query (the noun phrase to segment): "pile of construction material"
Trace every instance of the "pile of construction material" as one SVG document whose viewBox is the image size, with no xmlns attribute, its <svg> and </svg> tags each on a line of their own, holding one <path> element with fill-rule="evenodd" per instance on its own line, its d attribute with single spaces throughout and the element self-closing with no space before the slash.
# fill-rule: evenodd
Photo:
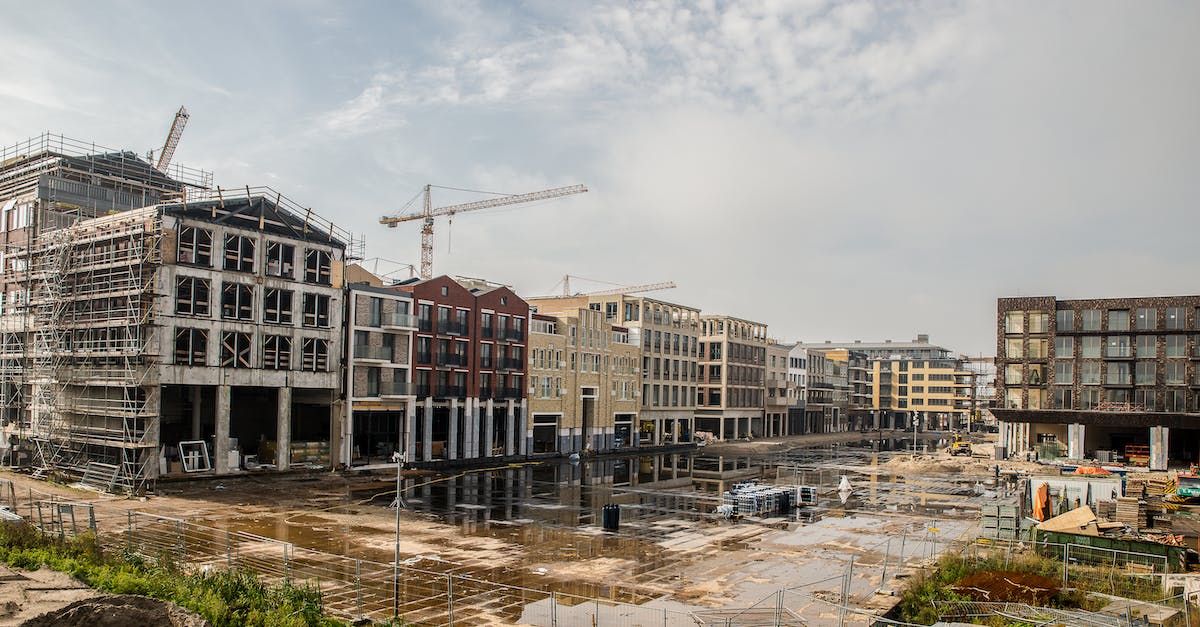
<svg viewBox="0 0 1200 627">
<path fill-rule="evenodd" d="M 1017 540 L 1020 536 L 1020 515 L 1018 506 L 1015 501 L 1001 503 L 986 503 L 981 507 L 982 521 L 982 537 L 994 539 Z"/>
<path fill-rule="evenodd" d="M 796 487 L 770 486 L 749 482 L 736 484 L 728 491 L 723 494 L 723 511 L 740 516 L 770 516 L 789 515 L 796 506 L 797 492 Z"/>
</svg>

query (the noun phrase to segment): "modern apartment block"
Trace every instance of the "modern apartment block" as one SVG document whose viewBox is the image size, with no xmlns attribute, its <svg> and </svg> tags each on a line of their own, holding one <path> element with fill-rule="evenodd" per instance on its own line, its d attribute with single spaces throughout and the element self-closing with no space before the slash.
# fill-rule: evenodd
<svg viewBox="0 0 1200 627">
<path fill-rule="evenodd" d="M 529 374 L 528 410 L 532 427 L 532 453 L 563 453 L 620 449 L 635 446 L 641 359 L 640 347 L 627 328 L 610 324 L 602 312 L 585 306 L 562 311 L 532 313 L 529 340 Z"/>
<path fill-rule="evenodd" d="M 769 340 L 767 351 L 767 365 L 765 387 L 766 391 L 764 437 L 776 437 L 787 434 L 788 410 L 793 400 L 789 393 L 788 365 L 790 346 L 780 344 L 774 340 Z"/>
<path fill-rule="evenodd" d="M 697 394 L 696 429 L 710 432 L 722 439 L 736 439 L 747 436 L 760 437 L 764 434 L 765 390 L 768 339 L 767 325 L 729 316 L 701 315 L 700 320 L 700 380 Z"/>
<path fill-rule="evenodd" d="M 788 350 L 788 356 L 787 375 L 789 384 L 787 389 L 789 398 L 788 419 L 784 435 L 796 435 L 808 433 L 807 428 L 808 423 L 806 414 L 808 374 L 807 349 L 794 343 L 787 346 Z"/>
<path fill-rule="evenodd" d="M 405 434 L 406 460 L 418 462 L 465 460 L 485 457 L 527 454 L 532 435 L 526 423 L 526 333 L 529 317 L 529 305 L 506 286 L 479 281 L 441 276 L 426 280 L 415 279 L 395 284 L 393 289 L 411 294 L 416 309 L 417 327 L 413 337 L 411 362 L 415 410 Z"/>
<path fill-rule="evenodd" d="M 382 280 L 354 265 L 347 267 L 346 325 L 348 345 L 345 372 L 345 433 L 342 438 L 343 447 L 337 458 L 347 466 L 391 462 L 395 453 L 403 452 L 407 427 L 415 414 L 416 397 L 412 379 L 412 344 L 417 325 L 412 295 L 386 286 Z"/>
<path fill-rule="evenodd" d="M 205 190 L 208 174 L 189 184 L 168 178 L 129 152 L 88 153 L 70 142 L 41 139 L 5 151 L 0 173 L 5 232 L 0 386 L 9 433 L 18 443 L 11 460 L 30 463 L 42 472 L 66 472 L 109 490 L 141 491 L 162 474 L 209 471 L 229 473 L 244 465 L 271 464 L 282 469 L 298 463 L 328 465 L 342 428 L 336 408 L 342 347 L 342 265 L 351 236 L 269 189 L 247 189 L 243 195 Z"/>
<path fill-rule="evenodd" d="M 700 314 L 698 309 L 651 298 L 624 294 L 595 294 L 574 296 L 530 299 L 529 303 L 540 311 L 562 311 L 571 308 L 587 307 L 603 313 L 606 322 L 627 328 L 631 340 L 641 347 L 641 363 L 637 373 L 641 376 L 640 404 L 636 429 L 638 446 L 652 446 L 691 442 L 696 406 L 699 355 L 698 340 Z"/>
<path fill-rule="evenodd" d="M 1125 456 L 1128 447 L 1147 447 L 1151 469 L 1165 469 L 1168 465 L 1195 463 L 1200 445 L 1200 319 L 1200 296 L 1059 300 L 1049 297 L 998 298 L 997 321 L 996 395 L 1002 406 L 992 409 L 1001 426 L 1001 443 L 1011 453 L 1024 453 L 1041 444 L 1040 452 L 1048 452 L 1050 444 L 1066 443 L 1066 456 L 1073 459 L 1098 457 L 1103 450 Z"/>
</svg>

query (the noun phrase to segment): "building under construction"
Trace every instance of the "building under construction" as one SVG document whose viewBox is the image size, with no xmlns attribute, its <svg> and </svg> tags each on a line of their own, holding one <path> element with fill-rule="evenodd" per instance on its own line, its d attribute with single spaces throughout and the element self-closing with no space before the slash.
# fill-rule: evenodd
<svg viewBox="0 0 1200 627">
<path fill-rule="evenodd" d="M 144 491 L 163 473 L 226 472 L 257 464 L 284 468 L 297 463 L 331 464 L 330 451 L 338 451 L 337 403 L 342 342 L 341 264 L 356 244 L 348 234 L 270 190 L 246 188 L 235 194 L 212 188 L 210 173 L 175 166 L 163 173 L 131 152 L 108 150 L 46 134 L 0 152 L 0 206 L 2 210 L 3 299 L 0 305 L 0 398 L 8 463 L 78 477 L 105 490 Z"/>
</svg>

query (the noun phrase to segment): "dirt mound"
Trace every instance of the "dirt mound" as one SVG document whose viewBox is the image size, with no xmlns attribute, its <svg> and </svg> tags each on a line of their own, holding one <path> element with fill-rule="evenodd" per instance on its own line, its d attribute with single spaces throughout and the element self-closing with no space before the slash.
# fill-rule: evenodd
<svg viewBox="0 0 1200 627">
<path fill-rule="evenodd" d="M 170 603 L 148 597 L 133 595 L 107 595 L 77 601 L 60 609 L 37 616 L 22 623 L 20 627 L 122 627 L 133 625 L 148 627 L 211 627 L 211 623 L 194 613 Z"/>
<path fill-rule="evenodd" d="M 911 473 L 949 475 L 958 474 L 964 471 L 965 464 L 956 460 L 940 457 L 924 456 L 920 455 L 914 456 L 895 456 L 880 466 L 899 474 L 907 474 Z"/>
<path fill-rule="evenodd" d="M 952 586 L 954 590 L 966 594 L 976 601 L 989 602 L 1010 602 L 1027 603 L 1033 605 L 1045 605 L 1059 593 L 1059 586 L 1056 580 L 1038 575 L 1008 571 L 993 571 L 977 572 L 962 579 Z"/>
</svg>

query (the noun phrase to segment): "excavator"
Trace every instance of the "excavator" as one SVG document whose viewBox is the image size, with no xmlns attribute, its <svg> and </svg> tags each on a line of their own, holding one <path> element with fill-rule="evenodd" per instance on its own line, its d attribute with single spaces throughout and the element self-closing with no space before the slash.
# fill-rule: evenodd
<svg viewBox="0 0 1200 627">
<path fill-rule="evenodd" d="M 972 454 L 971 442 L 960 434 L 955 433 L 953 442 L 949 448 L 949 453 L 953 456 L 962 455 L 971 456 Z"/>
</svg>

